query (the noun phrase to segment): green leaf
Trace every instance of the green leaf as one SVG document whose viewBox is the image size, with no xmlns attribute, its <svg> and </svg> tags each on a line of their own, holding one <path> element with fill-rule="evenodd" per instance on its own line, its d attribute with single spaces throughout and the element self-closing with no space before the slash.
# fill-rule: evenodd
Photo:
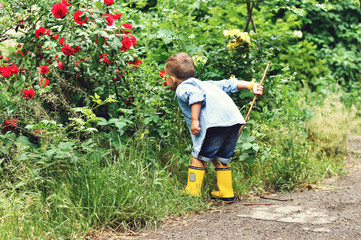
<svg viewBox="0 0 361 240">
<path fill-rule="evenodd" d="M 16 141 L 18 143 L 19 143 L 24 146 L 32 146 L 32 145 L 27 137 L 23 136 L 21 136 L 17 138 Z"/>
<path fill-rule="evenodd" d="M 253 150 L 255 150 L 257 152 L 258 152 L 260 148 L 257 144 L 253 144 L 253 148 L 252 146 Z"/>
<path fill-rule="evenodd" d="M 247 150 L 253 147 L 253 144 L 247 142 L 247 143 L 242 144 L 242 150 Z"/>
<path fill-rule="evenodd" d="M 103 45 L 105 41 L 105 38 L 99 35 L 97 37 L 97 47 L 102 50 L 103 49 Z"/>
<path fill-rule="evenodd" d="M 99 131 L 95 128 L 87 128 L 87 129 L 83 131 L 85 132 L 89 132 L 92 133 L 97 132 Z"/>
<path fill-rule="evenodd" d="M 61 142 L 58 144 L 58 148 L 63 151 L 69 151 L 73 150 L 73 147 L 75 143 L 73 142 Z"/>
<path fill-rule="evenodd" d="M 21 85 L 23 82 L 19 80 L 14 82 L 14 87 L 18 87 L 21 86 Z"/>
<path fill-rule="evenodd" d="M 159 118 L 159 116 L 158 115 L 155 115 L 145 118 L 145 124 L 149 124 L 151 122 L 156 122 L 154 123 L 158 122 Z"/>
<path fill-rule="evenodd" d="M 52 148 L 48 150 L 47 150 L 45 154 L 47 157 L 52 157 L 55 153 L 57 150 L 56 148 Z"/>
<path fill-rule="evenodd" d="M 99 117 L 98 120 L 99 120 L 97 124 L 99 126 L 104 126 L 108 124 L 107 120 L 105 118 Z"/>
<path fill-rule="evenodd" d="M 111 45 L 112 49 L 116 50 L 116 51 L 120 49 L 121 48 L 121 44 L 120 40 L 116 37 L 115 36 L 114 40 L 113 40 Z"/>
<path fill-rule="evenodd" d="M 122 130 L 126 125 L 126 123 L 124 122 L 116 122 L 115 125 L 119 130 Z"/>
<path fill-rule="evenodd" d="M 171 43 L 175 38 L 174 37 L 174 32 L 170 29 L 161 29 L 160 31 L 159 29 L 157 36 L 158 34 L 158 37 L 162 38 L 163 41 L 167 44 Z"/>
<path fill-rule="evenodd" d="M 248 157 L 249 156 L 248 153 L 243 153 L 243 154 L 239 156 L 239 161 L 245 161 Z"/>
<path fill-rule="evenodd" d="M 99 8 L 97 9 L 101 10 L 102 6 L 101 2 L 99 1 L 98 0 L 95 4 L 96 8 Z"/>
</svg>

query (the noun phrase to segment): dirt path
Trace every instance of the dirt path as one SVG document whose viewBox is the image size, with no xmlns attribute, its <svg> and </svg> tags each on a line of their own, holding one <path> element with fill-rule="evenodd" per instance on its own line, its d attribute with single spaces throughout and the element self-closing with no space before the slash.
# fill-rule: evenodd
<svg viewBox="0 0 361 240">
<path fill-rule="evenodd" d="M 124 239 L 132 240 L 141 239 L 210 239 L 214 240 L 223 239 L 244 239 L 248 240 L 257 239 L 283 239 L 288 240 L 315 239 L 320 240 L 361 239 L 361 136 L 350 139 L 349 144 L 352 153 L 348 162 L 350 173 L 346 178 L 337 181 L 333 179 L 327 180 L 321 190 L 315 190 L 286 194 L 278 194 L 235 203 L 230 205 L 220 206 L 201 214 L 193 215 L 187 218 L 181 218 L 165 224 L 155 232 L 150 230 L 144 233 L 134 236 L 117 236 L 105 235 L 99 239 L 115 240 Z"/>
</svg>

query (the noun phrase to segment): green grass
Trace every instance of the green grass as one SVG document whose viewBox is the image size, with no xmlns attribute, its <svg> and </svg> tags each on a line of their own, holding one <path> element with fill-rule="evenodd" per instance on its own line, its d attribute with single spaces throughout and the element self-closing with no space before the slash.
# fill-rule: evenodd
<svg viewBox="0 0 361 240">
<path fill-rule="evenodd" d="M 39 177 L 33 181 L 32 191 L 8 189 L 2 191 L 0 197 L 0 239 L 79 239 L 85 236 L 90 229 L 111 228 L 118 231 L 129 230 L 139 230 L 149 225 L 157 225 L 162 218 L 173 214 L 180 215 L 206 209 L 207 205 L 200 198 L 194 199 L 188 196 L 183 196 L 180 191 L 183 186 L 185 179 L 178 183 L 178 175 L 171 175 L 168 167 L 163 167 L 158 159 L 160 153 L 153 148 L 151 142 L 133 143 L 122 145 L 118 152 L 95 151 L 83 156 L 79 162 L 65 171 L 60 170 L 53 175 L 43 178 Z M 185 170 L 180 175 L 185 175 Z"/>
<path fill-rule="evenodd" d="M 7 184 L 7 188 L 0 192 L 0 239 L 81 239 L 86 237 L 89 232 L 99 231 L 104 228 L 119 231 L 133 230 L 138 231 L 148 226 L 156 226 L 165 218 L 171 215 L 181 215 L 208 209 L 209 198 L 207 193 L 216 186 L 215 171 L 209 164 L 204 182 L 203 193 L 200 199 L 182 195 L 181 190 L 185 187 L 187 170 L 187 158 L 176 159 L 178 154 L 169 144 L 161 151 L 156 142 L 149 139 L 142 142 L 130 142 L 121 146 L 117 152 L 101 150 L 96 150 L 85 155 L 75 164 L 52 172 L 51 176 L 33 178 L 32 186 L 26 185 L 17 189 L 15 185 Z M 262 193 L 268 188 L 277 186 L 279 190 L 292 190 L 299 184 L 307 182 L 317 182 L 332 174 L 336 174 L 341 163 L 332 163 L 333 159 L 325 157 L 321 159 L 318 154 L 310 154 L 305 151 L 303 155 L 290 157 L 274 149 L 273 153 L 264 161 L 259 160 L 255 163 L 235 162 L 233 166 L 234 189 L 238 197 Z M 163 166 L 161 157 L 165 155 L 170 156 L 169 162 Z M 4 180 L 1 186 L 5 186 Z"/>
</svg>

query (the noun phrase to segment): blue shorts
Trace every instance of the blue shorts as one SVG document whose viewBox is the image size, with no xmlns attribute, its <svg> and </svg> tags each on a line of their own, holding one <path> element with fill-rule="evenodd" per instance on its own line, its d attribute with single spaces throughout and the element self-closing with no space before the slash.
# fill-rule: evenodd
<svg viewBox="0 0 361 240">
<path fill-rule="evenodd" d="M 196 158 L 202 161 L 207 162 L 214 161 L 218 161 L 222 163 L 227 164 L 231 162 L 231 158 L 234 152 L 238 138 L 238 134 L 241 126 L 241 124 L 237 124 L 229 127 L 212 127 L 207 130 L 206 134 L 201 150 Z"/>
</svg>

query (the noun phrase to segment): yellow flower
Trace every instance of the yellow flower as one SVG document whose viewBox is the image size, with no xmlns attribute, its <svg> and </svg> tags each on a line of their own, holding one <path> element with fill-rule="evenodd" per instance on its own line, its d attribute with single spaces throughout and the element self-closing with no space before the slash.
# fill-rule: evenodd
<svg viewBox="0 0 361 240">
<path fill-rule="evenodd" d="M 198 53 L 194 56 L 192 56 L 192 58 L 194 62 L 194 63 L 196 66 L 198 62 L 202 62 L 202 63 L 206 64 L 207 61 L 204 59 L 202 57 L 200 53 Z"/>
<path fill-rule="evenodd" d="M 238 29 L 228 30 L 230 31 L 224 30 L 223 33 L 226 38 L 233 38 L 227 45 L 228 49 L 231 50 L 238 46 L 244 45 L 246 44 L 248 45 L 248 49 L 250 49 L 251 41 L 249 34 L 246 32 L 242 32 Z"/>
<path fill-rule="evenodd" d="M 224 30 L 223 33 L 226 38 L 229 38 L 229 31 L 228 30 Z"/>
</svg>

